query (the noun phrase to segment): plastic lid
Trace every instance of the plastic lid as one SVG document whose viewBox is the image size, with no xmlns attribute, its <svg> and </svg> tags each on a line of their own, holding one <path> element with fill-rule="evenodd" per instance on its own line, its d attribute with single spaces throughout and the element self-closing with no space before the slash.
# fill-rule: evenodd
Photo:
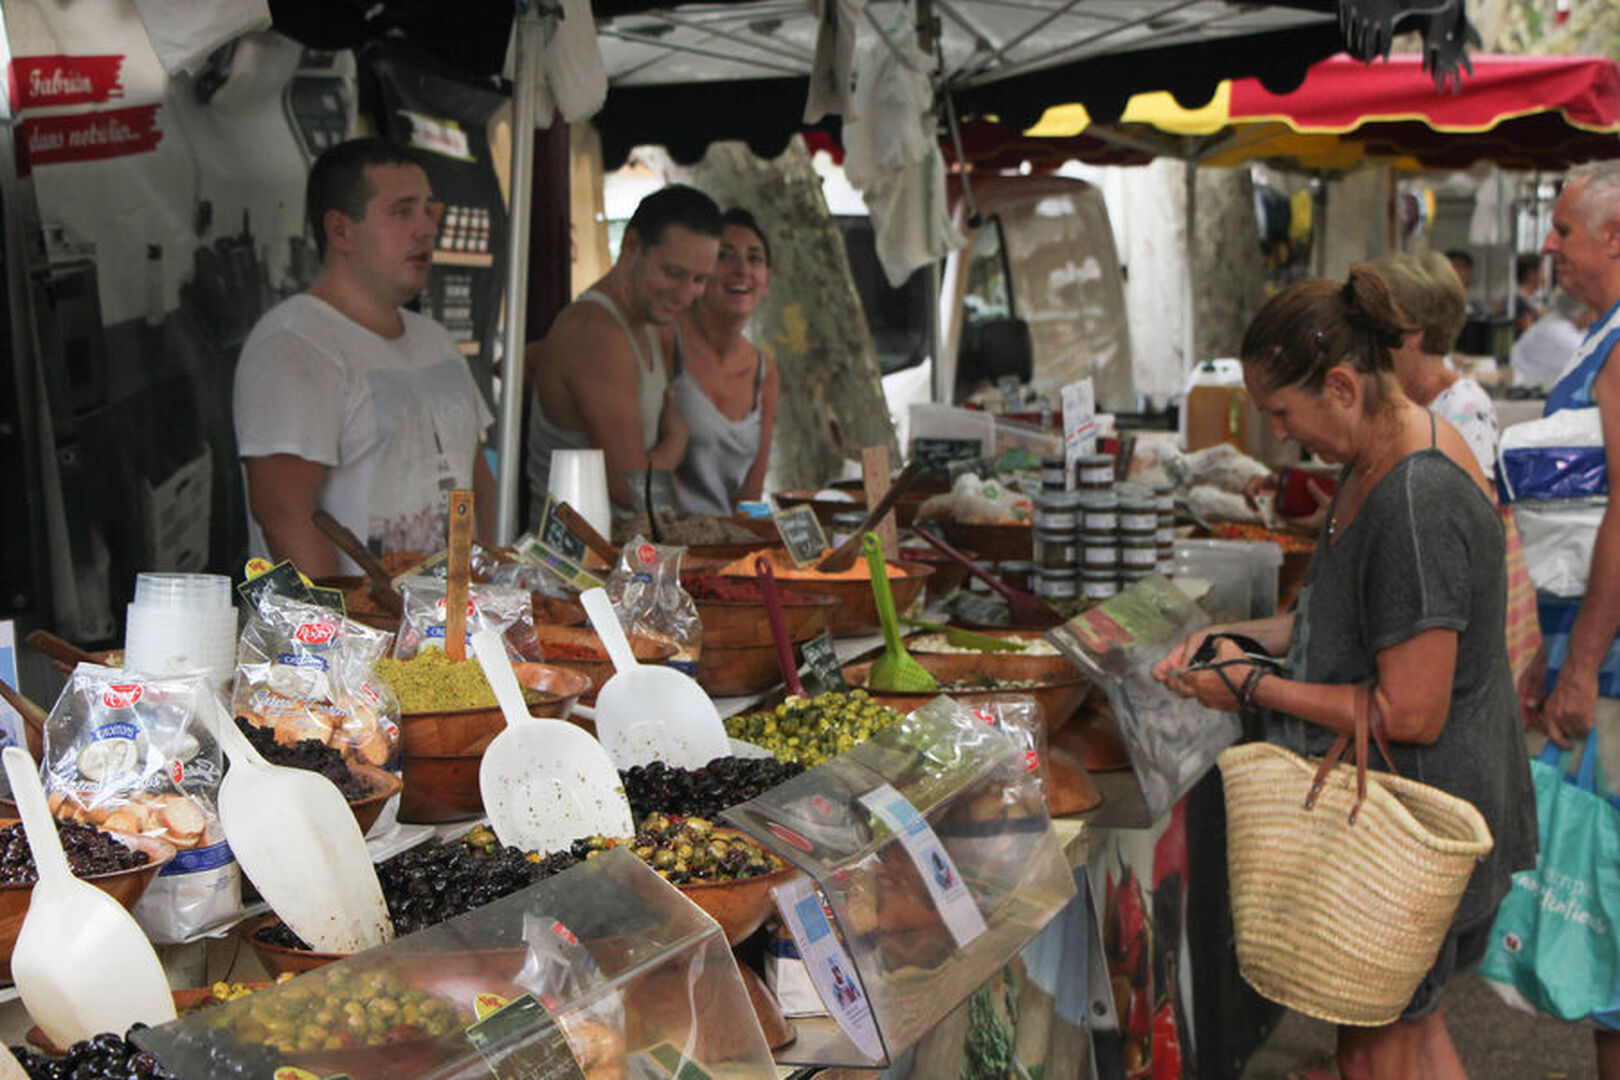
<svg viewBox="0 0 1620 1080">
<path fill-rule="evenodd" d="M 221 575 L 160 572 L 145 572 L 137 575 L 133 602 L 135 606 L 159 608 L 180 608 L 198 611 L 228 609 L 232 604 L 231 582 L 228 577 Z"/>
</svg>

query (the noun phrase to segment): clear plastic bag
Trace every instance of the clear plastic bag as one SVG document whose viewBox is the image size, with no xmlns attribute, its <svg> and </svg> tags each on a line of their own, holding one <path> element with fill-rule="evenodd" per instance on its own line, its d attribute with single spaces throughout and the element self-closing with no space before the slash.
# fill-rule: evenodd
<svg viewBox="0 0 1620 1080">
<path fill-rule="evenodd" d="M 237 674 L 232 700 L 232 713 L 273 731 L 278 742 L 288 745 L 311 738 L 341 751 L 348 758 L 372 766 L 395 767 L 399 748 L 399 704 L 391 688 L 373 676 L 374 663 L 386 654 L 393 635 L 343 617 L 325 608 L 271 595 L 262 599 L 257 613 L 244 628 L 239 645 Z"/>
<path fill-rule="evenodd" d="M 701 648 L 701 623 L 695 602 L 680 583 L 680 563 L 686 548 L 654 544 L 639 535 L 623 546 L 620 559 L 605 587 L 626 632 L 673 643 L 677 650 L 667 663 L 696 678 Z"/>
<path fill-rule="evenodd" d="M 502 636 L 509 657 L 518 661 L 538 661 L 542 659 L 541 646 L 534 629 L 533 600 L 528 589 L 484 584 L 469 584 L 466 629 L 468 655 L 471 655 L 471 637 L 477 630 L 494 630 Z M 424 647 L 443 648 L 445 643 L 447 582 L 438 578 L 416 577 L 400 583 L 404 609 L 393 652 L 394 659 L 410 660 Z"/>
<path fill-rule="evenodd" d="M 106 831 L 154 838 L 173 845 L 178 853 L 136 905 L 135 915 L 154 942 L 177 943 L 193 940 L 235 922 L 241 915 L 240 871 L 225 841 L 214 801 L 223 772 L 221 752 L 207 721 L 215 707 L 210 689 L 202 676 L 149 677 L 121 669 L 82 663 L 76 668 L 45 723 L 42 778 L 53 815 L 59 820 L 87 824 Z"/>
</svg>

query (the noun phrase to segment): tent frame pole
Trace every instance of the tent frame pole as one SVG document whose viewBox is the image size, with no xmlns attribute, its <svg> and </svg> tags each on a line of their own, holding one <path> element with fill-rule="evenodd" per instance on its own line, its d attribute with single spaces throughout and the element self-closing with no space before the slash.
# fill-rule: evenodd
<svg viewBox="0 0 1620 1080">
<path fill-rule="evenodd" d="M 533 4 L 520 3 L 515 29 L 514 106 L 503 337 L 498 424 L 498 457 L 495 543 L 508 544 L 517 536 L 518 487 L 523 471 L 520 456 L 524 387 L 524 360 L 526 324 L 526 292 L 532 203 L 532 177 L 536 122 L 533 91 L 534 59 L 540 50 L 539 14 Z"/>
</svg>

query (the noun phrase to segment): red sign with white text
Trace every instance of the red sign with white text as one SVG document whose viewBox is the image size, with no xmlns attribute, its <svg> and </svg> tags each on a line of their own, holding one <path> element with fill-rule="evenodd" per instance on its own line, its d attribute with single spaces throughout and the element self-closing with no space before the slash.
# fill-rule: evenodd
<svg viewBox="0 0 1620 1080">
<path fill-rule="evenodd" d="M 157 104 L 129 108 L 59 116 L 25 118 L 20 125 L 20 133 L 28 163 L 35 167 L 70 162 L 101 160 L 154 151 L 163 135 L 156 125 Z"/>
<path fill-rule="evenodd" d="M 13 58 L 10 70 L 11 95 L 15 108 L 22 110 L 100 103 L 125 96 L 120 76 L 124 55 L 43 55 Z"/>
</svg>

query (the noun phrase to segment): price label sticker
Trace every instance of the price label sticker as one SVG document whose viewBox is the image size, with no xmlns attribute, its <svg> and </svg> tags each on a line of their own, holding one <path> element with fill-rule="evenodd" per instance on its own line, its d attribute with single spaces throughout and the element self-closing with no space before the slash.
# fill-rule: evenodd
<svg viewBox="0 0 1620 1080">
<path fill-rule="evenodd" d="M 859 802 L 892 830 L 917 868 L 944 922 L 959 947 L 965 946 L 986 930 L 986 922 L 976 902 L 963 881 L 952 859 L 927 821 L 908 800 L 889 784 L 882 784 L 859 798 Z"/>
<path fill-rule="evenodd" d="M 537 538 L 531 538 L 516 549 L 522 561 L 543 565 L 565 583 L 579 591 L 603 586 L 602 580 L 582 567 L 579 563 L 562 556 L 547 546 Z"/>
<path fill-rule="evenodd" d="M 982 454 L 983 441 L 979 439 L 933 438 L 914 438 L 911 442 L 911 458 L 924 461 L 932 472 L 949 473 L 952 463 L 962 461 L 978 459 Z"/>
<path fill-rule="evenodd" d="M 873 1014 L 851 957 L 832 925 L 819 892 L 807 876 L 800 875 L 772 890 L 778 910 L 822 1002 L 844 1033 L 861 1053 L 874 1060 L 881 1060 L 882 1048 Z"/>
<path fill-rule="evenodd" d="M 250 610 L 257 611 L 261 598 L 267 595 L 276 595 L 307 603 L 312 599 L 310 587 L 290 560 L 285 560 L 270 569 L 239 584 L 236 588 L 238 594 Z M 340 599 L 339 611 L 343 610 Z"/>
<path fill-rule="evenodd" d="M 466 1036 L 497 1080 L 585 1080 L 584 1074 L 555 1018 L 531 995 L 525 994 L 490 1012 L 466 1029 Z"/>
<path fill-rule="evenodd" d="M 822 693 L 836 691 L 841 692 L 849 689 L 847 682 L 844 678 L 831 633 L 825 632 L 801 644 L 800 648 L 804 664 L 801 675 L 807 694 L 813 697 Z"/>
<path fill-rule="evenodd" d="M 584 565 L 588 548 L 587 542 L 556 516 L 559 502 L 554 495 L 548 493 L 540 524 L 536 534 L 539 544 L 546 550 L 563 560 L 576 565 Z"/>
<path fill-rule="evenodd" d="M 805 567 L 817 561 L 826 551 L 829 546 L 825 533 L 813 509 L 807 505 L 801 505 L 775 513 L 773 520 L 779 534 L 796 566 Z"/>
</svg>

